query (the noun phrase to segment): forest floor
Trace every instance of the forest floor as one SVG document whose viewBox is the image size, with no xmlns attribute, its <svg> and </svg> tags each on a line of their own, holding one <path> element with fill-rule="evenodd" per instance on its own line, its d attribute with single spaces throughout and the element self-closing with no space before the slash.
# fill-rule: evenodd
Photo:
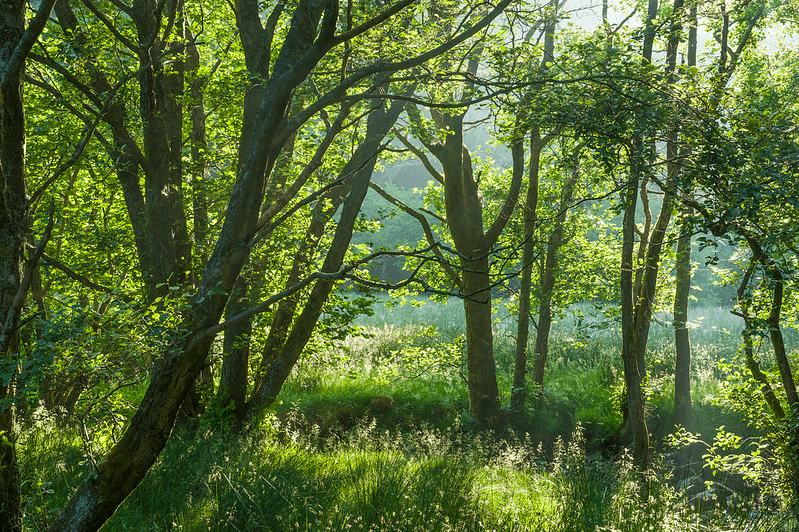
<svg viewBox="0 0 799 532">
<path fill-rule="evenodd" d="M 694 314 L 692 371 L 693 421 L 679 439 L 670 420 L 674 364 L 672 330 L 667 319 L 653 324 L 649 345 L 648 416 L 656 458 L 652 470 L 642 475 L 615 439 L 621 424 L 622 389 L 618 331 L 590 306 L 576 307 L 577 313 L 562 317 L 553 331 L 546 384 L 539 398 L 532 397 L 525 412 L 509 416 L 507 428 L 501 433 L 482 432 L 468 417 L 466 388 L 461 374 L 462 310 L 458 302 L 384 308 L 359 322 L 361 332 L 334 346 L 320 345 L 301 361 L 283 391 L 271 417 L 237 435 L 228 429 L 224 411 L 210 411 L 195 425 L 179 427 L 155 467 L 103 530 L 367 531 L 527 530 L 532 531 L 796 531 L 797 521 L 787 510 L 778 470 L 758 430 L 750 426 L 734 400 L 735 366 L 729 364 L 737 353 L 740 324 L 724 309 L 701 309 Z M 50 418 L 24 429 L 20 445 L 27 528 L 44 530 L 102 450 L 103 440 L 95 438 L 96 450 L 73 431 L 72 439 Z M 502 402 L 507 405 L 513 364 L 513 324 L 508 312 L 497 311 L 495 348 Z M 796 346 L 797 331 L 789 331 L 789 340 Z"/>
</svg>

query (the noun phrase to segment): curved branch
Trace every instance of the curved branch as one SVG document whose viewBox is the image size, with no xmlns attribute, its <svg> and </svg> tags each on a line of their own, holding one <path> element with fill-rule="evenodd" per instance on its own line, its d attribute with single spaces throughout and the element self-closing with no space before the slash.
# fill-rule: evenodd
<svg viewBox="0 0 799 532">
<path fill-rule="evenodd" d="M 452 281 L 460 288 L 462 288 L 462 281 L 460 277 L 457 273 L 447 261 L 441 252 L 428 221 L 420 212 L 414 209 L 389 193 L 372 181 L 369 186 L 386 200 L 398 207 L 417 220 L 421 225 L 428 243 L 432 248 L 433 253 L 440 259 L 440 263 Z"/>
</svg>

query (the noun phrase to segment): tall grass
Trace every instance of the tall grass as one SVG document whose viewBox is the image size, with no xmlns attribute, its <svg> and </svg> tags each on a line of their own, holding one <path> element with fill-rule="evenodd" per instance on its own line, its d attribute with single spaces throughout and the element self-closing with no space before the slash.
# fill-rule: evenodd
<svg viewBox="0 0 799 532">
<path fill-rule="evenodd" d="M 181 433 L 174 437 L 152 471 L 103 529 L 110 531 L 175 530 L 196 531 L 486 531 L 592 532 L 597 531 L 789 531 L 797 524 L 791 517 L 747 501 L 733 501 L 698 511 L 687 497 L 663 480 L 669 471 L 660 468 L 657 474 L 641 475 L 625 455 L 613 461 L 586 455 L 580 429 L 566 442 L 558 443 L 554 456 L 547 460 L 535 442 L 458 430 L 421 429 L 413 432 L 393 433 L 376 430 L 373 422 L 359 425 L 336 443 L 320 448 L 309 427 L 288 427 L 273 420 L 241 437 L 224 432 L 208 433 L 200 438 Z"/>
<path fill-rule="evenodd" d="M 795 531 L 797 520 L 751 490 L 706 502 L 706 492 L 686 491 L 684 478 L 674 474 L 664 453 L 652 473 L 641 475 L 626 455 L 591 453 L 612 448 L 606 445 L 621 425 L 622 384 L 619 333 L 614 324 L 585 306 L 580 313 L 561 316 L 553 329 L 543 399 L 530 402 L 526 426 L 498 435 L 472 430 L 468 417 L 466 387 L 463 380 L 463 314 L 459 300 L 444 304 L 428 302 L 420 307 L 377 308 L 374 316 L 360 319 L 363 335 L 346 339 L 335 352 L 306 354 L 283 390 L 273 417 L 239 436 L 218 427 L 194 433 L 178 430 L 151 472 L 104 529 L 110 531 L 156 530 L 315 531 L 620 531 Z M 53 420 L 43 420 L 23 430 L 19 445 L 24 479 L 27 528 L 43 530 L 92 465 L 76 428 L 67 439 Z M 724 311 L 707 309 L 691 318 L 703 326 L 693 330 L 695 404 L 709 430 L 733 415 L 712 403 L 722 375 L 716 363 L 737 351 L 739 324 Z M 673 332 L 666 315 L 652 325 L 648 390 L 652 420 L 666 415 L 670 399 Z M 507 402 L 513 364 L 514 326 L 512 316 L 497 308 L 495 344 L 500 384 Z M 702 491 L 715 482 L 697 473 Z"/>
</svg>

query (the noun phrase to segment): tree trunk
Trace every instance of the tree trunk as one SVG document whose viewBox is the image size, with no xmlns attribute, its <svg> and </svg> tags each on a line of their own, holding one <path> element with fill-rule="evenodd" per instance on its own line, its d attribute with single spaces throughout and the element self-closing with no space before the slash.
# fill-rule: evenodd
<svg viewBox="0 0 799 532">
<path fill-rule="evenodd" d="M 780 324 L 782 307 L 784 300 L 784 278 L 779 266 L 766 254 L 759 242 L 750 236 L 745 236 L 753 255 L 753 261 L 757 261 L 762 267 L 766 275 L 765 281 L 771 284 L 773 292 L 771 308 L 766 323 L 774 351 L 781 382 L 787 403 L 787 409 L 781 408 L 766 378 L 759 369 L 750 349 L 747 355 L 747 363 L 754 378 L 760 382 L 762 391 L 777 419 L 788 416 L 788 468 L 792 491 L 795 497 L 799 492 L 799 427 L 796 422 L 797 411 L 799 411 L 799 398 L 792 369 L 787 354 Z M 740 301 L 752 270 L 747 271 L 738 293 Z M 749 315 L 744 308 L 744 316 Z"/>
<path fill-rule="evenodd" d="M 147 296 L 152 299 L 168 295 L 170 286 L 182 285 L 187 279 L 186 265 L 190 260 L 186 255 L 188 240 L 181 188 L 182 178 L 181 162 L 182 112 L 176 98 L 182 91 L 183 79 L 181 62 L 169 67 L 169 72 L 165 72 L 164 54 L 169 58 L 168 45 L 160 41 L 161 8 L 152 0 L 137 2 L 133 17 L 142 53 L 138 75 L 139 89 L 139 106 L 142 119 L 142 134 L 145 159 L 144 170 L 145 223 L 149 258 L 148 270 L 150 292 Z"/>
<path fill-rule="evenodd" d="M 77 532 L 96 530 L 112 515 L 118 506 L 139 483 L 153 464 L 169 438 L 179 409 L 188 391 L 203 367 L 214 334 L 204 332 L 218 323 L 227 301 L 227 297 L 249 255 L 249 242 L 256 230 L 266 178 L 280 149 L 273 143 L 286 136 L 280 133 L 294 88 L 302 82 L 334 42 L 327 38 L 335 27 L 336 17 L 332 12 L 320 23 L 323 10 L 333 7 L 322 2 L 294 12 L 284 44 L 275 63 L 273 74 L 265 83 L 264 99 L 260 109 L 253 141 L 230 197 L 222 230 L 206 267 L 191 308 L 179 330 L 192 331 L 186 335 L 175 335 L 172 348 L 157 361 L 148 388 L 136 413 L 121 438 L 98 465 L 96 470 L 83 481 L 49 530 Z"/>
<path fill-rule="evenodd" d="M 450 132 L 442 144 L 427 145 L 442 164 L 447 226 L 459 255 L 462 272 L 464 304 L 466 316 L 466 335 L 468 382 L 471 414 L 485 427 L 498 427 L 502 422 L 493 349 L 490 264 L 491 248 L 497 241 L 508 220 L 517 201 L 522 179 L 523 167 L 519 157 L 515 157 L 511 186 L 499 215 L 487 230 L 483 230 L 483 209 L 478 180 L 474 176 L 470 153 L 463 143 L 463 115 L 440 116 L 439 119 Z"/>
<path fill-rule="evenodd" d="M 515 351 L 515 361 L 513 387 L 511 393 L 511 411 L 516 412 L 522 411 L 526 399 L 527 347 L 529 335 L 532 277 L 536 247 L 535 234 L 537 223 L 537 211 L 539 187 L 540 159 L 541 152 L 546 144 L 541 140 L 540 131 L 536 128 L 531 132 L 528 188 L 523 212 L 524 220 L 524 239 L 522 249 L 522 267 L 520 277 L 519 310 Z"/>
<path fill-rule="evenodd" d="M 545 263 L 541 278 L 541 286 L 539 304 L 539 315 L 535 349 L 536 359 L 533 376 L 533 381 L 538 387 L 543 387 L 545 369 L 548 353 L 548 344 L 552 321 L 552 300 L 555 283 L 557 278 L 558 254 L 563 243 L 564 228 L 569 208 L 572 201 L 574 188 L 580 176 L 579 161 L 579 152 L 575 154 L 574 167 L 571 175 L 564 183 L 559 207 L 560 211 L 555 219 L 553 230 L 548 240 Z"/>
<path fill-rule="evenodd" d="M 630 179 L 623 194 L 624 213 L 622 255 L 620 279 L 622 324 L 622 354 L 627 404 L 625 425 L 621 441 L 633 447 L 633 456 L 641 468 L 647 468 L 650 461 L 649 438 L 645 412 L 645 398 L 643 390 L 643 382 L 645 367 L 639 362 L 639 335 L 641 331 L 638 320 L 639 295 L 636 290 L 634 252 L 636 228 L 635 221 L 638 189 L 645 174 L 646 154 L 648 139 L 644 138 L 648 127 L 643 116 L 637 118 L 638 132 L 631 142 L 630 157 Z M 652 62 L 652 53 L 655 36 L 655 27 L 654 23 L 658 9 L 658 0 L 649 0 L 645 28 L 643 34 L 642 65 L 647 66 Z M 641 286 L 645 284 L 642 279 Z"/>
<path fill-rule="evenodd" d="M 0 17 L 0 35 L 14 37 L 0 43 L 0 132 L 0 175 L 2 188 L 0 202 L 0 321 L 6 341 L 0 354 L 3 367 L 10 370 L 16 366 L 19 337 L 17 329 L 20 309 L 13 306 L 22 280 L 24 247 L 29 229 L 27 209 L 25 170 L 25 122 L 22 99 L 21 72 L 5 73 L 11 53 L 23 32 L 24 2 L 15 2 L 19 7 L 17 15 L 10 20 L 5 16 Z M 8 383 L 0 386 L 0 481 L 0 527 L 4 530 L 21 530 L 21 508 L 19 474 L 15 449 L 16 441 L 12 404 L 13 400 L 13 379 Z"/>
<path fill-rule="evenodd" d="M 520 277 L 519 316 L 518 315 L 513 386 L 511 392 L 511 412 L 521 412 L 526 398 L 527 346 L 529 335 L 530 311 L 530 301 L 532 282 L 532 272 L 536 243 L 534 238 L 537 222 L 537 208 L 539 188 L 540 156 L 543 149 L 554 136 L 550 135 L 541 138 L 540 129 L 536 125 L 530 132 L 529 184 L 524 209 L 524 239 L 522 247 L 522 266 Z M 539 66 L 539 72 L 545 74 L 554 60 L 554 48 L 557 11 L 559 6 L 555 0 L 553 17 L 548 20 L 544 38 L 544 47 L 542 60 Z M 521 157 L 521 149 L 519 149 L 519 157 Z"/>
<path fill-rule="evenodd" d="M 297 283 L 308 274 L 321 239 L 328 223 L 346 197 L 345 190 L 340 189 L 317 202 L 311 221 L 303 239 L 294 256 L 291 270 L 284 284 L 286 290 Z M 261 385 L 261 381 L 281 354 L 291 329 L 296 313 L 299 301 L 299 294 L 295 294 L 280 301 L 273 315 L 268 335 L 262 350 L 258 369 L 255 376 L 255 389 Z"/>
<path fill-rule="evenodd" d="M 744 320 L 744 328 L 742 332 L 743 346 L 746 364 L 756 382 L 760 383 L 760 388 L 766 402 L 774 415 L 775 419 L 779 421 L 785 418 L 785 412 L 767 376 L 761 369 L 758 361 L 754 355 L 753 337 L 756 333 L 756 323 L 750 312 L 751 299 L 746 292 L 756 265 L 756 259 L 753 259 L 745 272 L 737 291 L 737 300 L 741 315 Z"/>
<path fill-rule="evenodd" d="M 675 374 L 674 397 L 674 424 L 684 426 L 689 425 L 692 411 L 691 398 L 691 353 L 690 332 L 688 328 L 688 312 L 691 276 L 691 247 L 692 227 L 689 221 L 694 211 L 689 207 L 682 207 L 680 216 L 682 223 L 677 244 L 675 273 L 676 281 L 673 315 L 675 334 Z M 697 38 L 697 7 L 692 2 L 689 12 L 687 67 L 696 66 Z M 672 33 L 669 39 L 669 68 L 676 66 L 676 49 L 679 41 L 678 24 L 680 12 L 676 12 Z M 675 0 L 675 10 L 679 7 L 681 12 L 683 8 L 682 0 Z M 690 147 L 686 146 L 682 149 L 690 152 Z M 672 128 L 676 137 L 676 124 Z M 691 195 L 690 186 L 686 194 Z M 676 153 L 676 148 L 669 151 Z M 676 138 L 671 139 L 676 143 Z"/>
<path fill-rule="evenodd" d="M 31 225 L 27 193 L 25 147 L 26 139 L 23 91 L 23 79 L 27 55 L 42 30 L 52 8 L 53 1 L 40 2 L 36 16 L 26 28 L 26 14 L 27 2 L 20 0 L 9 0 L 0 6 L 0 355 L 5 371 L 11 370 L 12 376 L 0 384 L 0 529 L 11 531 L 21 530 L 21 496 L 13 411 L 14 379 L 18 362 L 19 327 L 20 315 L 32 272 L 24 279 L 24 252 Z"/>
<path fill-rule="evenodd" d="M 676 258 L 676 284 L 674 301 L 673 320 L 675 332 L 675 349 L 674 420 L 675 425 L 687 426 L 690 420 L 691 408 L 691 393 L 690 368 L 691 354 L 690 333 L 688 327 L 688 304 L 690 292 L 691 272 L 691 238 L 692 232 L 688 220 L 691 214 L 691 209 L 683 209 L 682 215 L 683 223 L 677 245 Z"/>
<path fill-rule="evenodd" d="M 349 191 L 343 204 L 341 213 L 332 242 L 322 267 L 322 272 L 337 272 L 341 267 L 350 243 L 355 223 L 370 182 L 379 147 L 404 108 L 404 102 L 394 102 L 388 110 L 373 109 L 367 121 L 366 137 L 340 175 L 345 176 L 355 172 L 347 187 Z M 258 415 L 273 403 L 311 336 L 328 296 L 336 281 L 321 278 L 314 284 L 303 310 L 297 318 L 280 351 L 268 367 L 263 367 L 267 362 L 266 356 L 262 363 L 263 378 L 257 381 L 248 403 L 247 412 Z M 280 318 L 285 320 L 291 317 L 287 314 Z M 287 308 L 286 312 L 293 314 L 293 309 Z M 316 227 L 314 232 L 321 228 Z"/>
<path fill-rule="evenodd" d="M 771 308 L 767 321 L 770 338 L 774 351 L 778 369 L 788 405 L 787 411 L 795 415 L 799 410 L 799 396 L 786 350 L 780 322 L 784 296 L 784 281 L 782 273 L 778 267 L 755 241 L 747 239 L 755 257 L 762 265 L 767 274 L 768 278 L 773 284 L 773 295 Z"/>
<path fill-rule="evenodd" d="M 634 228 L 637 199 L 637 179 L 638 173 L 633 167 L 631 182 L 627 185 L 623 199 L 625 207 L 622 231 L 623 235 L 621 268 L 620 275 L 622 334 L 622 353 L 626 399 L 627 403 L 625 410 L 626 417 L 622 440 L 625 445 L 632 445 L 634 458 L 645 467 L 649 461 L 649 439 L 645 413 L 645 400 L 643 392 L 641 375 L 635 349 L 636 341 L 635 337 L 633 296 L 634 274 L 633 258 L 635 230 Z"/>
<path fill-rule="evenodd" d="M 469 401 L 470 413 L 486 427 L 498 427 L 501 423 L 501 414 L 493 348 L 493 325 L 488 250 L 476 249 L 471 256 L 478 257 L 472 260 L 462 259 L 461 266 L 465 269 L 462 273 L 466 327 L 467 372 L 469 388 Z"/>
<path fill-rule="evenodd" d="M 226 402 L 232 402 L 234 419 L 237 429 L 241 427 L 245 416 L 248 379 L 250 337 L 252 330 L 252 319 L 241 319 L 224 331 L 223 350 L 224 354 L 218 392 L 219 397 Z M 238 279 L 230 296 L 226 309 L 226 317 L 229 319 L 250 308 L 247 294 L 250 284 L 246 274 L 241 274 Z"/>
</svg>

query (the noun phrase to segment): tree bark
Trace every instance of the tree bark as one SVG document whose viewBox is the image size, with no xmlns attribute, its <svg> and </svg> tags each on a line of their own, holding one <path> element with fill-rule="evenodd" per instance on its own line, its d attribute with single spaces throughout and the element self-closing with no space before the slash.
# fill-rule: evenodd
<svg viewBox="0 0 799 532">
<path fill-rule="evenodd" d="M 182 171 L 181 162 L 182 112 L 176 98 L 183 90 L 182 63 L 178 62 L 165 72 L 164 57 L 172 46 L 160 40 L 162 9 L 154 0 L 143 0 L 134 4 L 133 19 L 136 26 L 140 49 L 139 82 L 139 106 L 143 127 L 142 132 L 145 164 L 145 225 L 148 242 L 150 299 L 168 295 L 170 286 L 182 285 L 187 279 L 186 267 L 190 260 L 187 254 L 188 237 L 182 199 Z"/>
<path fill-rule="evenodd" d="M 443 166 L 445 202 L 447 224 L 460 257 L 466 324 L 467 376 L 468 381 L 470 413 L 485 427 L 495 427 L 502 423 L 493 347 L 493 323 L 491 309 L 490 251 L 492 244 L 484 231 L 481 196 L 474 175 L 469 151 L 462 143 L 462 116 L 445 118 L 449 132 L 443 144 L 434 147 L 434 153 Z"/>
<path fill-rule="evenodd" d="M 223 344 L 223 359 L 218 394 L 223 401 L 232 403 L 234 420 L 237 429 L 241 427 L 245 417 L 248 380 L 248 374 L 250 350 L 250 336 L 252 332 L 252 319 L 241 319 L 225 330 Z M 238 279 L 228 301 L 226 309 L 226 315 L 228 319 L 233 317 L 249 308 L 248 292 L 250 284 L 246 274 L 241 274 Z"/>
<path fill-rule="evenodd" d="M 673 319 L 675 334 L 675 373 L 674 396 L 674 424 L 685 426 L 689 423 L 691 415 L 691 374 L 690 369 L 691 353 L 690 332 L 688 328 L 688 305 L 690 292 L 691 272 L 691 240 L 692 232 L 690 226 L 683 226 L 677 244 L 675 273 L 676 283 L 674 300 Z M 683 209 L 683 223 L 687 224 L 691 213 L 690 209 Z"/>
<path fill-rule="evenodd" d="M 19 324 L 23 301 L 29 286 L 32 270 L 24 280 L 24 250 L 30 231 L 30 217 L 27 191 L 25 149 L 26 140 L 23 83 L 27 55 L 43 29 L 53 5 L 53 1 L 42 1 L 35 17 L 26 25 L 26 2 L 22 0 L 10 0 L 0 5 L 0 328 L 0 354 L 2 365 L 14 371 L 18 362 Z M 16 450 L 13 403 L 14 387 L 13 376 L 0 386 L 0 495 L 0 529 L 12 531 L 21 530 L 21 495 Z"/>
<path fill-rule="evenodd" d="M 554 226 L 547 243 L 547 248 L 544 268 L 542 272 L 539 305 L 539 317 L 535 348 L 536 358 L 533 375 L 533 383 L 543 388 L 545 370 L 548 353 L 548 344 L 552 321 L 552 300 L 555 284 L 557 278 L 558 254 L 563 243 L 563 233 L 569 207 L 572 201 L 574 189 L 580 177 L 579 160 L 579 153 L 576 153 L 571 176 L 564 182 L 559 208 L 559 212 L 555 219 Z"/>
<path fill-rule="evenodd" d="M 537 224 L 537 211 L 540 165 L 540 156 L 543 149 L 554 136 L 550 134 L 542 139 L 540 129 L 536 126 L 530 131 L 530 157 L 528 169 L 529 182 L 523 214 L 524 218 L 524 239 L 522 247 L 522 266 L 520 277 L 519 311 L 515 352 L 514 376 L 510 402 L 512 412 L 522 412 L 527 394 L 526 384 L 527 362 L 527 346 L 529 335 L 531 290 L 533 265 L 536 246 L 534 235 Z M 545 73 L 549 70 L 549 66 L 554 59 L 555 30 L 556 26 L 554 20 L 549 19 L 545 33 L 543 57 L 538 72 Z M 558 2 L 554 3 L 555 14 L 557 14 Z M 521 157 L 520 147 L 516 156 Z"/>
<path fill-rule="evenodd" d="M 133 15 L 139 41 L 139 105 L 143 126 L 141 134 L 143 150 L 134 136 L 127 128 L 128 116 L 123 100 L 108 102 L 108 111 L 103 111 L 103 119 L 112 129 L 112 143 L 106 145 L 113 160 L 123 192 L 134 235 L 139 262 L 145 286 L 145 300 L 150 301 L 168 294 L 170 285 L 183 285 L 191 272 L 191 247 L 182 195 L 182 134 L 183 112 L 181 103 L 184 81 L 184 64 L 174 60 L 165 72 L 165 61 L 173 60 L 183 45 L 178 42 L 162 43 L 159 34 L 163 13 L 151 0 L 135 3 Z M 86 95 L 97 108 L 104 107 L 106 95 L 113 95 L 113 89 L 106 74 L 98 68 L 99 61 L 68 0 L 59 0 L 55 9 L 59 24 L 64 32 L 72 36 L 74 47 L 90 77 L 89 87 L 81 89 L 95 92 Z M 179 18 L 177 35 L 183 39 L 183 19 Z M 144 173 L 144 193 L 140 184 L 139 169 Z M 71 74 L 63 68 L 69 81 Z"/>
<path fill-rule="evenodd" d="M 527 347 L 529 335 L 532 277 L 536 248 L 535 233 L 537 225 L 537 211 L 539 187 L 540 161 L 540 156 L 545 144 L 542 140 L 539 130 L 536 128 L 531 132 L 529 168 L 529 180 L 523 213 L 524 219 L 524 239 L 522 249 L 522 266 L 520 278 L 519 309 L 515 350 L 515 358 L 513 387 L 511 393 L 511 411 L 516 412 L 522 411 L 527 396 L 526 381 L 528 351 Z"/>
<path fill-rule="evenodd" d="M 0 201 L 0 318 L 4 335 L 8 337 L 1 352 L 3 366 L 11 368 L 16 364 L 19 336 L 17 329 L 20 309 L 13 307 L 22 280 L 24 249 L 30 223 L 27 211 L 27 191 L 25 175 L 25 125 L 21 72 L 5 72 L 12 54 L 24 31 L 24 2 L 13 2 L 14 12 L 0 14 L 0 36 L 6 37 L 0 44 L 0 126 L 0 175 L 2 187 Z M 5 530 L 21 530 L 21 508 L 19 474 L 16 455 L 16 438 L 12 405 L 13 401 L 13 382 L 0 386 L 0 492 L 0 527 Z"/>
<path fill-rule="evenodd" d="M 222 230 L 206 267 L 191 308 L 180 330 L 192 331 L 187 335 L 175 335 L 173 349 L 167 352 L 157 361 L 147 390 L 139 408 L 121 438 L 98 465 L 96 469 L 79 487 L 51 527 L 51 531 L 88 531 L 98 529 L 114 512 L 118 506 L 145 476 L 168 440 L 178 412 L 187 392 L 205 364 L 205 358 L 214 336 L 204 332 L 218 323 L 227 301 L 226 294 L 230 292 L 249 254 L 249 242 L 256 230 L 266 178 L 280 147 L 272 145 L 285 123 L 285 114 L 294 90 L 307 76 L 321 58 L 335 43 L 330 37 L 335 29 L 336 7 L 328 3 L 312 3 L 296 10 L 290 24 L 284 45 L 277 58 L 272 76 L 266 83 L 263 99 L 249 152 L 230 197 Z M 328 14 L 320 24 L 324 10 Z"/>
<path fill-rule="evenodd" d="M 640 371 L 635 349 L 637 332 L 634 326 L 634 308 L 633 301 L 634 269 L 633 260 L 635 230 L 634 226 L 637 201 L 637 172 L 634 167 L 631 173 L 631 182 L 627 185 L 623 199 L 625 207 L 622 230 L 623 236 L 620 277 L 622 333 L 622 353 L 626 399 L 627 403 L 625 411 L 626 416 L 622 442 L 627 445 L 632 445 L 634 458 L 645 467 L 649 459 L 649 439 L 645 413 L 645 402 Z"/>
<path fill-rule="evenodd" d="M 208 212 L 208 202 L 206 182 L 209 174 L 207 155 L 206 123 L 204 93 L 204 86 L 207 80 L 199 75 L 200 57 L 196 42 L 196 38 L 187 25 L 185 29 L 186 53 L 186 71 L 189 77 L 189 94 L 191 103 L 189 107 L 191 128 L 189 138 L 191 150 L 191 166 L 190 171 L 191 181 L 193 224 L 193 248 L 199 264 L 205 264 L 208 259 L 208 250 L 210 231 Z M 196 268 L 191 266 L 190 270 L 196 278 Z M 192 283 L 196 285 L 196 279 L 192 279 Z"/>
<path fill-rule="evenodd" d="M 341 267 L 350 243 L 355 223 L 370 182 L 379 147 L 404 108 L 404 102 L 395 101 L 387 110 L 377 108 L 372 110 L 367 121 L 366 137 L 340 175 L 345 176 L 354 173 L 347 187 L 348 192 L 342 206 L 342 210 L 333 239 L 322 267 L 322 272 L 337 272 Z M 248 412 L 257 416 L 273 403 L 311 336 L 329 294 L 335 284 L 334 280 L 320 279 L 315 283 L 301 312 L 294 323 L 278 354 L 267 368 L 271 356 L 265 356 L 262 361 L 263 378 L 258 380 L 248 402 Z M 283 314 L 276 316 L 287 323 L 294 311 L 288 303 Z M 315 227 L 311 233 L 311 239 L 321 227 Z M 281 338 L 275 338 L 275 346 Z"/>
<path fill-rule="evenodd" d="M 688 328 L 688 313 L 691 277 L 691 248 L 692 228 L 690 221 L 693 211 L 689 206 L 683 206 L 680 215 L 682 223 L 677 244 L 675 273 L 676 281 L 673 315 L 675 332 L 675 373 L 674 396 L 674 421 L 676 425 L 686 426 L 690 423 L 692 410 L 691 397 L 691 353 L 690 332 Z M 697 38 L 697 6 L 692 3 L 689 12 L 687 67 L 696 66 Z M 670 37 L 669 48 L 670 66 L 676 63 L 676 48 L 678 40 L 678 31 L 673 31 Z M 690 199 L 691 192 L 689 185 L 687 193 Z M 675 8 L 683 6 L 675 1 Z M 682 150 L 690 151 L 687 146 Z"/>
<path fill-rule="evenodd" d="M 638 189 L 645 173 L 646 150 L 648 141 L 645 136 L 648 127 L 643 116 L 639 116 L 636 121 L 638 133 L 632 140 L 630 147 L 630 179 L 624 191 L 622 200 L 625 207 L 622 232 L 623 238 L 620 280 L 622 321 L 622 353 L 627 404 L 627 415 L 622 437 L 622 442 L 633 447 L 633 456 L 642 469 L 648 467 L 650 459 L 649 438 L 645 412 L 645 398 L 643 388 L 643 382 L 645 367 L 639 360 L 641 327 L 639 323 L 638 309 L 640 299 L 636 289 L 634 255 L 636 227 L 635 222 Z M 658 8 L 658 0 L 649 0 L 643 36 L 642 57 L 642 65 L 647 67 L 652 61 L 652 53 L 655 36 L 655 20 Z M 642 279 L 641 286 L 645 284 Z"/>
<path fill-rule="evenodd" d="M 501 413 L 498 392 L 493 346 L 493 326 L 491 288 L 491 279 L 489 273 L 490 263 L 488 249 L 476 248 L 469 254 L 463 253 L 468 257 L 472 255 L 473 259 L 465 258 L 461 260 L 464 298 L 463 302 L 465 312 L 467 360 L 467 371 L 470 413 L 482 424 L 487 427 L 498 427 L 501 423 Z"/>
</svg>

